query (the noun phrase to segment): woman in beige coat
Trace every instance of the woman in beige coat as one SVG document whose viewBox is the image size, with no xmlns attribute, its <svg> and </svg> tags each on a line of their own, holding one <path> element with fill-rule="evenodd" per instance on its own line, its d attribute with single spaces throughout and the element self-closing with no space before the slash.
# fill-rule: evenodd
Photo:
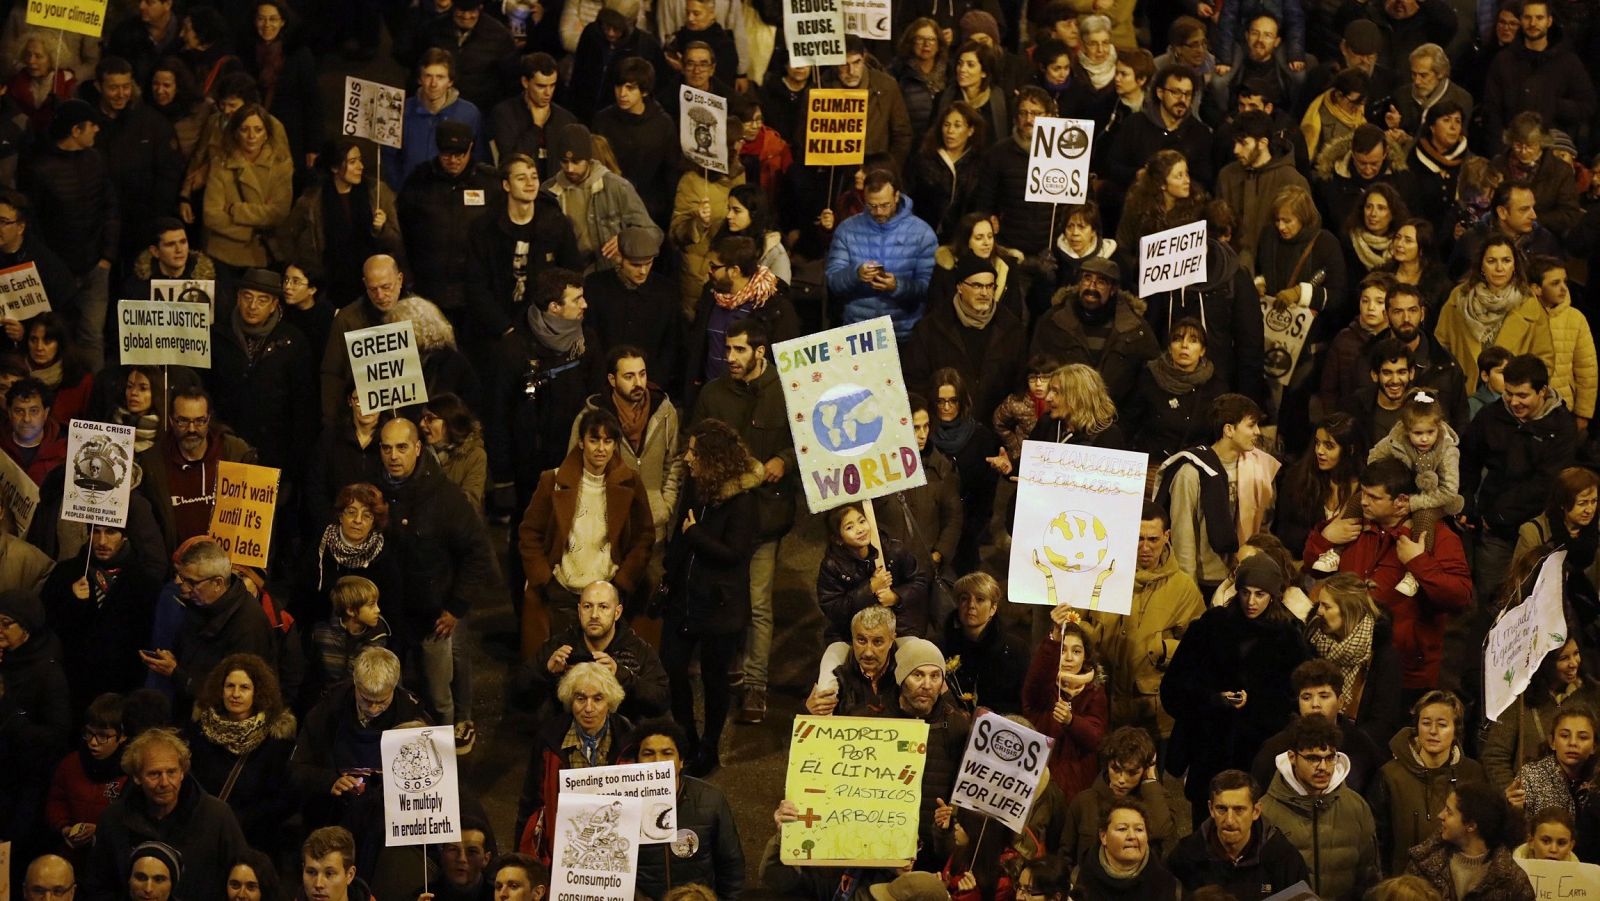
<svg viewBox="0 0 1600 901">
<path fill-rule="evenodd" d="M 208 254 L 217 261 L 236 268 L 265 267 L 271 262 L 267 241 L 289 215 L 292 199 L 292 163 L 268 144 L 268 114 L 258 104 L 247 104 L 232 115 L 224 139 L 224 158 L 212 166 L 205 186 L 204 217 Z"/>
</svg>

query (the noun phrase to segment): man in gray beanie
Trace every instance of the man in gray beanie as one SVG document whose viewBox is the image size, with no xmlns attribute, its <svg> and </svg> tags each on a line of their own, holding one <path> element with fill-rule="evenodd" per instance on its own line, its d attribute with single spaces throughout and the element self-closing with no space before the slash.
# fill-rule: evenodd
<svg viewBox="0 0 1600 901">
<path fill-rule="evenodd" d="M 661 234 L 632 185 L 618 173 L 612 172 L 594 158 L 593 138 L 587 127 L 576 123 L 563 126 L 550 138 L 550 155 L 561 171 L 547 180 L 541 188 L 558 199 L 563 212 L 571 223 L 588 271 L 613 269 L 621 256 L 619 240 L 624 228 L 636 228 L 653 232 L 659 242 Z"/>
<path fill-rule="evenodd" d="M 954 784 L 972 724 L 971 719 L 945 690 L 946 661 L 943 652 L 932 642 L 918 637 L 897 640 L 894 661 L 895 677 L 900 686 L 899 705 L 901 717 L 922 719 L 930 724 L 926 760 L 922 781 L 922 809 L 919 825 L 919 854 L 915 869 L 938 871 L 950 850 L 946 842 L 954 813 L 946 798 Z"/>
</svg>

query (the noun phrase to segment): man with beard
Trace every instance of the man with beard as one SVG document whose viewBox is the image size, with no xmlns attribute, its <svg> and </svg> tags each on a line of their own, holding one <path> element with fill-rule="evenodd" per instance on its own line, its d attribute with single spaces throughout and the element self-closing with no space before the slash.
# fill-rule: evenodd
<svg viewBox="0 0 1600 901">
<path fill-rule="evenodd" d="M 148 645 L 154 614 L 154 602 L 163 582 L 135 559 L 134 547 L 122 528 L 96 525 L 92 530 L 89 543 L 74 557 L 61 562 L 46 579 L 40 593 L 50 627 L 62 640 L 63 664 L 69 685 L 71 710 L 82 711 L 103 692 L 125 693 L 143 685 L 145 670 L 136 653 Z"/>
<path fill-rule="evenodd" d="M 554 132 L 549 142 L 553 166 L 559 166 L 559 172 L 544 182 L 541 190 L 555 196 L 572 227 L 578 251 L 587 270 L 613 269 L 620 254 L 620 236 L 625 227 L 660 233 L 632 185 L 620 174 L 613 172 L 596 159 L 593 138 L 586 126 L 574 122 Z"/>
<path fill-rule="evenodd" d="M 848 649 L 849 658 L 828 671 L 829 654 L 838 655 L 843 643 L 836 643 L 824 652 L 823 669 L 805 702 L 806 711 L 812 716 L 888 716 L 894 708 L 898 689 L 888 677 L 896 652 L 896 623 L 892 609 L 877 606 L 861 609 L 851 618 L 851 642 Z"/>
<path fill-rule="evenodd" d="M 623 614 L 623 602 L 616 585 L 599 579 L 586 587 L 578 597 L 576 623 L 554 632 L 528 661 L 527 680 L 543 710 L 554 711 L 558 709 L 556 690 L 561 678 L 571 667 L 583 662 L 595 661 L 612 671 L 627 694 L 618 712 L 633 722 L 665 714 L 669 707 L 668 677 L 655 649 L 631 629 Z"/>
<path fill-rule="evenodd" d="M 626 226 L 619 237 L 619 256 L 615 267 L 591 273 L 584 280 L 584 295 L 590 307 L 586 316 L 602 347 L 612 349 L 627 345 L 641 349 L 640 357 L 648 361 L 656 385 L 677 394 L 682 382 L 683 324 L 676 285 L 656 267 L 662 243 L 660 231 Z"/>
<path fill-rule="evenodd" d="M 1245 112 L 1233 122 L 1233 161 L 1222 169 L 1217 178 L 1217 195 L 1228 203 L 1236 219 L 1234 244 L 1239 253 L 1240 265 L 1254 271 L 1256 251 L 1263 229 L 1269 223 L 1275 199 L 1283 188 L 1294 186 L 1310 192 L 1310 185 L 1296 168 L 1292 147 L 1274 147 L 1274 129 L 1271 117 L 1266 112 Z"/>
<path fill-rule="evenodd" d="M 491 110 L 488 128 L 488 135 L 496 159 L 505 160 L 516 154 L 525 154 L 536 161 L 540 180 L 549 179 L 559 168 L 559 161 L 548 152 L 551 138 L 564 127 L 579 122 L 572 112 L 553 102 L 559 79 L 556 61 L 549 54 L 538 52 L 523 57 L 520 64 L 521 94 L 502 101 Z"/>
<path fill-rule="evenodd" d="M 1460 434 L 1464 434 L 1469 420 L 1464 370 L 1448 351 L 1423 330 L 1426 312 L 1417 286 L 1394 283 L 1386 295 L 1385 308 L 1390 336 L 1404 344 L 1409 352 L 1414 384 L 1429 389 L 1444 407 L 1447 421 Z M 1378 431 L 1370 440 L 1375 441 L 1386 433 Z"/>
<path fill-rule="evenodd" d="M 1289 725 L 1289 748 L 1277 756 L 1275 774 L 1261 805 L 1265 820 L 1282 831 L 1310 868 L 1311 886 L 1320 897 L 1336 899 L 1361 897 L 1363 892 L 1381 878 L 1373 815 L 1366 801 L 1346 782 L 1352 768 L 1348 757 L 1338 749 L 1344 737 L 1341 730 L 1328 716 L 1302 716 Z"/>
<path fill-rule="evenodd" d="M 1402 140 L 1418 133 L 1428 112 L 1441 102 L 1450 101 L 1460 106 L 1464 119 L 1471 119 L 1474 102 L 1472 95 L 1465 88 L 1451 80 L 1451 63 L 1444 49 L 1436 43 L 1426 43 L 1412 51 L 1409 58 L 1409 86 L 1397 88 L 1383 124 L 1389 131 L 1391 140 Z"/>
<path fill-rule="evenodd" d="M 1182 65 L 1169 64 L 1157 72 L 1151 83 L 1157 102 L 1145 102 L 1142 115 L 1132 117 L 1118 130 L 1113 151 L 1108 158 L 1106 177 L 1109 182 L 1125 191 L 1131 185 L 1138 170 L 1155 152 L 1164 149 L 1178 150 L 1188 162 L 1191 176 L 1202 185 L 1211 185 L 1214 172 L 1211 157 L 1212 130 L 1190 113 L 1198 92 L 1204 89 L 1203 81 L 1194 70 Z"/>
<path fill-rule="evenodd" d="M 1187 897 L 1204 886 L 1217 886 L 1237 897 L 1264 897 L 1310 877 L 1302 856 L 1277 828 L 1261 820 L 1262 802 L 1260 786 L 1244 771 L 1225 770 L 1213 777 L 1209 786 L 1209 816 L 1198 829 L 1181 839 L 1168 857 L 1168 868 L 1181 884 Z"/>
<path fill-rule="evenodd" d="M 435 302 L 449 317 L 463 340 L 472 333 L 466 316 L 469 243 L 473 223 L 503 206 L 501 179 L 493 166 L 473 159 L 475 138 L 469 126 L 458 122 L 442 122 L 434 133 L 438 155 L 430 162 L 414 171 L 397 197 L 397 211 L 417 291 Z"/>
<path fill-rule="evenodd" d="M 725 234 L 717 238 L 707 259 L 709 277 L 701 292 L 693 322 L 689 329 L 686 383 L 691 394 L 707 383 L 728 373 L 726 349 L 728 330 L 735 323 L 748 319 L 760 322 L 770 341 L 788 340 L 800 334 L 799 318 L 789 298 L 788 286 L 760 262 L 762 248 L 756 238 L 737 234 Z"/>
<path fill-rule="evenodd" d="M 1296 107 L 1300 88 L 1306 77 L 1303 16 L 1288 23 L 1289 45 L 1284 47 L 1283 31 L 1285 23 L 1264 5 L 1226 4 L 1216 46 L 1221 56 L 1207 91 L 1215 110 L 1228 110 L 1234 105 L 1237 91 L 1246 83 L 1269 83 L 1275 86 L 1282 104 L 1292 108 Z M 1236 38 L 1242 5 L 1255 11 L 1247 21 L 1242 47 Z M 1299 12 L 1292 4 L 1285 4 L 1284 13 Z"/>
<path fill-rule="evenodd" d="M 863 189 L 866 210 L 839 222 L 826 256 L 826 277 L 828 289 L 843 305 L 843 323 L 850 324 L 888 315 L 893 319 L 897 338 L 904 342 L 924 313 L 927 289 L 932 274 L 938 241 L 930 226 L 912 213 L 911 202 L 901 196 L 898 176 L 888 169 L 876 169 L 867 174 Z"/>
<path fill-rule="evenodd" d="M 1485 87 L 1484 106 L 1486 132 L 1494 149 L 1499 149 L 1503 129 L 1519 112 L 1530 111 L 1538 113 L 1545 124 L 1574 134 L 1593 118 L 1596 108 L 1595 88 L 1583 61 L 1566 42 L 1555 41 L 1551 31 L 1556 25 L 1550 0 L 1524 0 L 1520 6 L 1521 40 L 1495 56 L 1490 66 Z"/>
<path fill-rule="evenodd" d="M 175 389 L 170 398 L 168 426 L 154 445 L 136 456 L 143 477 L 137 488 L 144 493 L 155 513 L 169 552 L 189 538 L 207 533 L 214 509 L 217 464 L 223 461 L 255 464 L 258 460 L 256 451 L 213 418 L 211 397 L 199 386 L 186 386 Z"/>
<path fill-rule="evenodd" d="M 1357 392 L 1346 405 L 1346 411 L 1354 420 L 1358 432 L 1363 438 L 1363 446 L 1369 446 L 1389 433 L 1400 417 L 1400 410 L 1413 381 L 1415 372 L 1410 351 L 1403 342 L 1395 338 L 1386 338 L 1374 345 L 1368 355 L 1369 375 L 1372 385 Z"/>
<path fill-rule="evenodd" d="M 1078 284 L 1060 289 L 1052 300 L 1052 311 L 1038 323 L 1030 348 L 1029 356 L 1048 355 L 1063 365 L 1080 363 L 1096 368 L 1104 378 L 1109 395 L 1122 408 L 1136 386 L 1139 372 L 1162 352 L 1145 317 L 1146 302 L 1120 288 L 1121 270 L 1115 261 L 1095 256 L 1082 262 Z"/>
<path fill-rule="evenodd" d="M 865 154 L 888 153 L 902 171 L 911 150 L 912 132 L 910 119 L 899 84 L 894 77 L 878 67 L 867 65 L 865 43 L 857 35 L 847 35 L 845 39 L 845 62 L 834 69 L 839 87 L 846 89 L 863 89 L 868 91 Z"/>
</svg>

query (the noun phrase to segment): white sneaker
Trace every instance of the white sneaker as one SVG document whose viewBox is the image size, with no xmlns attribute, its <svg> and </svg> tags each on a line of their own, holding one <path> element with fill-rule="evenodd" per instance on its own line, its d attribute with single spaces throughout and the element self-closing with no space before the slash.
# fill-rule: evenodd
<svg viewBox="0 0 1600 901">
<path fill-rule="evenodd" d="M 1312 565 L 1313 571 L 1324 573 L 1334 573 L 1338 571 L 1341 558 L 1340 552 L 1334 548 L 1330 548 L 1322 553 Z"/>
<path fill-rule="evenodd" d="M 1408 571 L 1403 579 L 1396 584 L 1395 589 L 1397 592 L 1408 597 L 1415 596 L 1420 588 L 1420 584 L 1414 575 Z"/>
</svg>

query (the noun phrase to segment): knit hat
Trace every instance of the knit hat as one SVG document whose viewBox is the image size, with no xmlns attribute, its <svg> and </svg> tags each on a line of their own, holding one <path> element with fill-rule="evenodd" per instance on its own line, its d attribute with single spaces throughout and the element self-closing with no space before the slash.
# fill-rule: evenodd
<svg viewBox="0 0 1600 901">
<path fill-rule="evenodd" d="M 997 275 L 996 270 L 991 260 L 979 257 L 975 254 L 968 252 L 962 254 L 956 261 L 952 270 L 952 276 L 956 284 L 964 282 L 974 274 L 984 274 Z"/>
<path fill-rule="evenodd" d="M 1552 129 L 1547 132 L 1547 147 L 1552 150 L 1564 150 L 1576 157 L 1577 149 L 1574 140 L 1566 131 Z"/>
<path fill-rule="evenodd" d="M 1369 19 L 1358 18 L 1348 24 L 1343 33 L 1343 40 L 1351 53 L 1362 56 L 1374 55 L 1380 52 L 1382 45 L 1382 37 L 1377 25 Z"/>
<path fill-rule="evenodd" d="M 1115 285 L 1120 285 L 1121 280 L 1120 267 L 1115 261 L 1105 257 L 1097 256 L 1092 256 L 1082 261 L 1079 266 L 1080 272 L 1087 272 L 1098 275 L 1110 281 Z"/>
<path fill-rule="evenodd" d="M 593 159 L 593 139 L 588 128 L 581 124 L 574 123 L 563 126 L 549 142 L 549 156 L 558 163 L 564 160 L 569 153 L 577 160 L 583 161 Z"/>
<path fill-rule="evenodd" d="M 619 250 L 622 256 L 631 260 L 641 260 L 653 258 L 659 254 L 662 241 L 660 232 L 656 229 L 649 229 L 636 226 L 628 226 L 623 228 L 619 236 Z"/>
<path fill-rule="evenodd" d="M 175 848 L 165 843 L 157 841 L 146 841 L 134 847 L 129 858 L 130 871 L 133 864 L 140 859 L 148 857 L 157 859 L 167 868 L 172 885 L 177 885 L 182 877 L 182 854 Z"/>
<path fill-rule="evenodd" d="M 945 658 L 943 652 L 932 642 L 919 638 L 907 638 L 897 642 L 895 653 L 895 679 L 897 684 L 902 683 L 919 667 L 929 665 L 938 666 L 943 673 L 945 666 Z"/>
<path fill-rule="evenodd" d="M 0 615 L 9 618 L 31 635 L 46 627 L 46 619 L 43 607 L 37 595 L 30 591 L 22 589 L 14 589 L 0 592 Z"/>
<path fill-rule="evenodd" d="M 270 294 L 281 299 L 283 294 L 282 277 L 271 270 L 259 268 L 249 268 L 235 285 L 237 290 L 254 290 Z"/>
<path fill-rule="evenodd" d="M 1000 47 L 1000 31 L 996 19 L 989 13 L 975 9 L 967 12 L 960 19 L 958 25 L 958 34 L 964 37 L 969 37 L 974 34 L 980 33 L 988 35 L 995 47 Z"/>
<path fill-rule="evenodd" d="M 1275 598 L 1281 598 L 1285 588 L 1285 576 L 1279 565 L 1264 553 L 1259 551 L 1239 563 L 1234 575 L 1235 589 L 1241 593 L 1247 588 L 1254 588 L 1262 590 Z"/>
<path fill-rule="evenodd" d="M 48 137 L 53 141 L 59 141 L 69 136 L 73 128 L 83 124 L 92 122 L 99 123 L 100 116 L 91 104 L 81 99 L 70 99 L 57 106 L 49 124 Z"/>
<path fill-rule="evenodd" d="M 473 131 L 470 125 L 460 122 L 447 120 L 438 124 L 435 131 L 435 142 L 437 150 L 441 153 L 459 154 L 469 150 L 473 142 Z"/>
<path fill-rule="evenodd" d="M 899 876 L 889 883 L 881 883 L 870 886 L 869 891 L 872 898 L 878 901 L 949 901 L 950 894 L 942 879 L 936 874 L 928 872 L 909 872 Z"/>
</svg>

